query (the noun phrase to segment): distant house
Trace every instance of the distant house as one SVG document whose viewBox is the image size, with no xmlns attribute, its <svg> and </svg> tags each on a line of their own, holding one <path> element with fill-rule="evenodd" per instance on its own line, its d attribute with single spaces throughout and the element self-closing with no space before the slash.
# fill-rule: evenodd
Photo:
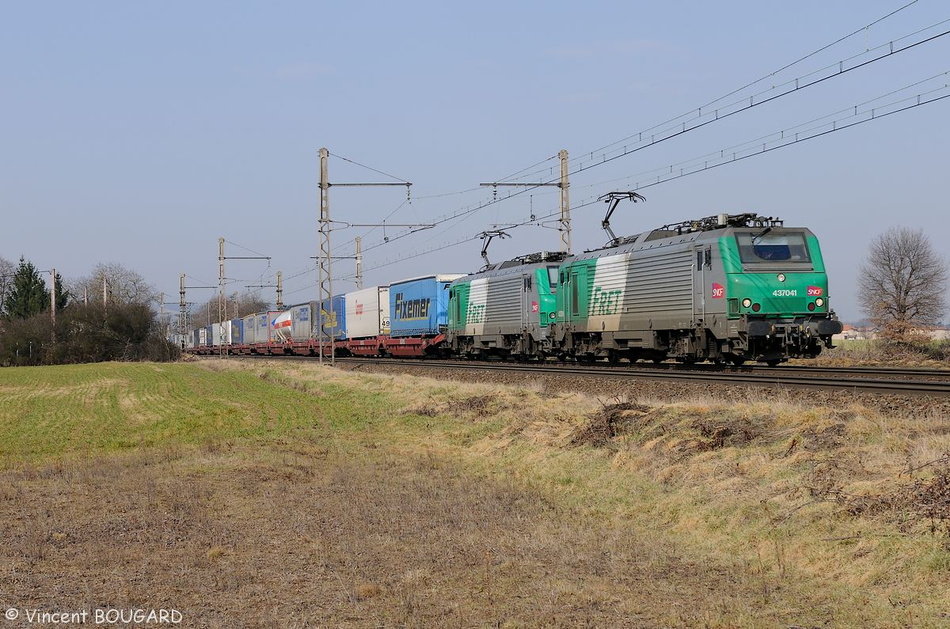
<svg viewBox="0 0 950 629">
<path fill-rule="evenodd" d="M 931 339 L 939 341 L 945 341 L 950 340 L 950 326 L 944 325 L 940 325 L 942 326 L 937 326 L 930 330 L 929 333 Z"/>
<path fill-rule="evenodd" d="M 859 327 L 853 326 L 855 325 L 845 323 L 843 326 L 843 331 L 839 334 L 834 335 L 833 340 L 852 340 L 869 338 L 870 335 L 866 328 Z"/>
<path fill-rule="evenodd" d="M 856 340 L 865 339 L 872 340 L 878 338 L 877 332 L 870 326 L 855 326 L 851 324 L 843 324 L 843 330 L 841 334 L 834 335 L 833 340 Z M 929 328 L 923 328 L 914 330 L 914 336 L 918 336 L 930 339 L 936 341 L 945 341 L 950 340 L 950 326 L 946 325 L 940 325 Z"/>
</svg>

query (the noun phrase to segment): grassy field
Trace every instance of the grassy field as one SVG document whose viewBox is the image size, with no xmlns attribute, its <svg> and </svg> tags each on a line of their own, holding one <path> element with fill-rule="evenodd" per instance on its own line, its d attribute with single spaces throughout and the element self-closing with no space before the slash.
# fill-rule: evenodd
<svg viewBox="0 0 950 629">
<path fill-rule="evenodd" d="M 641 399 L 602 399 L 547 390 L 543 383 L 523 388 L 344 372 L 311 364 L 230 360 L 166 365 L 118 364 L 0 370 L 0 608 L 60 611 L 106 608 L 175 608 L 189 627 L 328 626 L 938 627 L 950 625 L 950 418 L 905 412 L 887 415 L 858 406 L 828 410 L 765 394 L 740 404 L 698 399 L 673 404 Z"/>
</svg>

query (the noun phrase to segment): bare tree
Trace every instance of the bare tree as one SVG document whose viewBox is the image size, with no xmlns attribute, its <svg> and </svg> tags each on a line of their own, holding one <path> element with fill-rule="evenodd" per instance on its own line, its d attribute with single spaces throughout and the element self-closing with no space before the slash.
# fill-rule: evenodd
<svg viewBox="0 0 950 629">
<path fill-rule="evenodd" d="M 102 302 L 104 288 L 109 302 L 128 304 L 147 304 L 157 299 L 157 292 L 140 274 L 117 263 L 100 263 L 94 269 L 90 276 L 74 281 L 69 288 L 75 299 L 81 300 L 86 294 L 90 302 Z"/>
<path fill-rule="evenodd" d="M 866 263 L 862 265 L 859 282 L 861 303 L 866 314 L 884 337 L 896 340 L 907 340 L 914 330 L 939 323 L 946 310 L 946 293 L 948 277 L 948 263 L 936 252 L 922 229 L 915 230 L 902 227 L 891 229 L 880 235 L 871 243 Z"/>
<path fill-rule="evenodd" d="M 0 256 L 0 310 L 3 310 L 3 305 L 10 290 L 13 284 L 13 280 L 16 269 L 16 265 L 15 265 L 4 258 Z"/>
<path fill-rule="evenodd" d="M 222 317 L 226 320 L 240 318 L 258 312 L 267 311 L 272 305 L 256 295 L 231 293 L 221 305 Z M 189 319 L 197 325 L 203 325 L 209 322 L 218 322 L 219 316 L 219 306 L 218 297 L 216 296 L 207 302 L 196 307 L 189 315 Z"/>
</svg>

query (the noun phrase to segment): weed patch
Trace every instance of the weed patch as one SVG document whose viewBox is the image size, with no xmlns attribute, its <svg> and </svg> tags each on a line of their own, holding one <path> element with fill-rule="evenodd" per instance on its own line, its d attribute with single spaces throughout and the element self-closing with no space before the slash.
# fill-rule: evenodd
<svg viewBox="0 0 950 629">
<path fill-rule="evenodd" d="M 576 446 L 585 445 L 596 447 L 605 447 L 612 443 L 616 437 L 631 432 L 632 428 L 638 425 L 646 414 L 650 412 L 651 407 L 634 402 L 625 401 L 606 404 L 602 404 L 601 408 L 595 412 L 588 415 L 586 421 L 576 429 L 570 438 L 570 445 Z"/>
<path fill-rule="evenodd" d="M 950 467 L 946 464 L 950 457 L 946 457 L 941 466 L 934 470 L 933 476 L 900 485 L 892 490 L 876 495 L 850 495 L 840 491 L 827 492 L 852 515 L 883 518 L 895 524 L 901 532 L 927 531 L 933 534 L 950 538 Z"/>
</svg>

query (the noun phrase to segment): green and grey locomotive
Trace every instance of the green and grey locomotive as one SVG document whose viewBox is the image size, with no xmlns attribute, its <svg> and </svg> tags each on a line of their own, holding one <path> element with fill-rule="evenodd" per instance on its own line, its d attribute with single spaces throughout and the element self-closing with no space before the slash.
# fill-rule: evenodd
<svg viewBox="0 0 950 629">
<path fill-rule="evenodd" d="M 611 242 L 607 247 L 572 257 L 560 267 L 557 297 L 557 317 L 551 340 L 564 353 L 581 358 L 599 357 L 661 360 L 672 357 L 687 362 L 702 360 L 741 362 L 753 360 L 774 364 L 792 357 L 816 357 L 842 327 L 829 305 L 827 276 L 817 237 L 807 228 L 785 228 L 782 221 L 753 214 L 721 215 L 675 224 Z"/>
<path fill-rule="evenodd" d="M 526 358 L 549 354 L 551 347 L 548 331 L 556 316 L 556 287 L 559 265 L 566 257 L 565 253 L 542 252 L 487 266 L 477 273 L 455 280 L 450 287 L 449 298 L 450 307 L 446 339 L 450 353 L 462 356 L 510 356 Z"/>
<path fill-rule="evenodd" d="M 565 258 L 540 253 L 508 261 L 455 281 L 450 288 L 449 350 L 455 354 L 530 357 L 558 356 L 590 361 L 598 358 L 660 361 L 671 358 L 686 362 L 707 360 L 740 364 L 748 359 L 774 364 L 792 357 L 816 357 L 842 327 L 829 305 L 827 276 L 817 238 L 808 229 L 785 227 L 782 221 L 753 214 L 721 215 L 670 225 L 629 237 L 613 239 L 606 247 Z"/>
</svg>

